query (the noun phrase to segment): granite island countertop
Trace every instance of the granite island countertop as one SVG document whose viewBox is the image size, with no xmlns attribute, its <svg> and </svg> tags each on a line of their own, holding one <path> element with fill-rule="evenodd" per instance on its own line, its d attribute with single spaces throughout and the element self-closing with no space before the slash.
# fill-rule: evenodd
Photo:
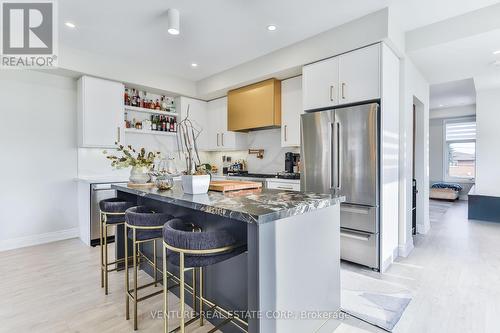
<svg viewBox="0 0 500 333">
<path fill-rule="evenodd" d="M 229 192 L 225 193 L 210 191 L 206 194 L 191 195 L 183 193 L 181 182 L 176 182 L 172 190 L 159 191 L 155 188 L 131 188 L 124 185 L 112 185 L 113 189 L 143 197 L 213 214 L 249 223 L 261 224 L 288 217 L 304 214 L 316 210 L 339 204 L 344 201 L 344 197 L 331 195 L 288 191 L 270 189 L 248 190 Z"/>
</svg>

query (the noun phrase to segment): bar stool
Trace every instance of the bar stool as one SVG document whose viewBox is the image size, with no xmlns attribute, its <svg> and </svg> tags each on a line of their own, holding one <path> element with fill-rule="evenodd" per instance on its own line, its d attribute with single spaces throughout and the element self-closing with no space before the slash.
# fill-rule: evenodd
<svg viewBox="0 0 500 333">
<path fill-rule="evenodd" d="M 168 281 L 169 277 L 168 268 L 169 263 L 179 267 L 180 293 L 180 326 L 170 332 L 180 331 L 184 333 L 186 326 L 199 319 L 200 326 L 204 325 L 204 304 L 210 305 L 210 310 L 219 311 L 228 318 L 208 332 L 213 332 L 229 322 L 233 321 L 243 331 L 248 331 L 248 323 L 207 299 L 203 295 L 203 268 L 229 259 L 246 251 L 246 244 L 237 243 L 236 239 L 226 230 L 201 231 L 193 232 L 193 223 L 187 223 L 177 218 L 169 221 L 163 226 L 163 277 L 164 299 L 164 332 L 168 333 Z M 199 275 L 199 288 L 193 288 L 193 307 L 197 315 L 186 322 L 185 317 L 185 279 L 184 274 L 188 269 Z M 196 306 L 196 300 L 199 300 L 199 306 Z M 196 296 L 196 289 L 200 291 Z"/>
<path fill-rule="evenodd" d="M 138 298 L 137 292 L 141 289 L 152 286 L 156 287 L 161 280 L 157 280 L 157 274 L 159 270 L 157 265 L 156 244 L 156 240 L 161 239 L 163 225 L 173 217 L 166 213 L 156 212 L 152 209 L 145 206 L 138 206 L 127 209 L 125 213 L 125 257 L 128 257 L 128 238 L 131 238 L 133 250 L 133 287 L 131 290 L 129 284 L 128 261 L 125 262 L 126 296 L 126 319 L 130 320 L 129 311 L 129 301 L 132 300 L 134 307 L 134 330 L 137 330 L 137 304 L 141 301 L 162 293 L 163 289 Z M 144 259 L 153 268 L 153 282 L 138 286 L 138 258 Z M 140 251 L 139 245 L 150 242 L 153 246 L 153 262 Z"/>
<path fill-rule="evenodd" d="M 101 265 L 101 288 L 105 288 L 105 294 L 108 295 L 108 273 L 116 270 L 119 268 L 109 269 L 107 267 L 114 264 L 116 265 L 125 261 L 126 256 L 122 259 L 115 260 L 114 262 L 108 262 L 107 243 L 108 231 L 108 227 L 123 225 L 125 222 L 125 211 L 129 208 L 135 205 L 135 203 L 126 201 L 118 198 L 110 198 L 99 201 L 100 211 L 100 243 Z"/>
</svg>

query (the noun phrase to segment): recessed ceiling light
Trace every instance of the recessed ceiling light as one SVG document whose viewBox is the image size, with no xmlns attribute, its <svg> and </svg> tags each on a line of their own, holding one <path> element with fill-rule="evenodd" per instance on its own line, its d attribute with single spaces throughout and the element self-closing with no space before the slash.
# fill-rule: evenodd
<svg viewBox="0 0 500 333">
<path fill-rule="evenodd" d="M 268 25 L 267 28 L 267 30 L 271 31 L 275 31 L 277 28 L 277 26 L 275 25 Z"/>
<path fill-rule="evenodd" d="M 70 28 L 72 28 L 72 29 L 76 27 L 76 25 L 74 23 L 70 22 L 65 22 L 65 25 Z"/>
<path fill-rule="evenodd" d="M 493 54 L 496 55 L 500 55 L 500 50 L 496 50 L 498 51 L 494 51 Z"/>
<path fill-rule="evenodd" d="M 440 104 L 439 107 L 444 107 L 446 105 Z"/>
<path fill-rule="evenodd" d="M 191 63 L 191 67 L 198 67 L 198 64 L 196 63 Z"/>
</svg>

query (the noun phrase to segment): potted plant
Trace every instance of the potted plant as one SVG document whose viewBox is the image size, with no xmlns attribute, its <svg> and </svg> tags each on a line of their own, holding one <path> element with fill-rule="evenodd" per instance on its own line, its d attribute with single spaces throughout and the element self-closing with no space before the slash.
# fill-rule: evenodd
<svg viewBox="0 0 500 333">
<path fill-rule="evenodd" d="M 129 179 L 132 184 L 147 184 L 151 179 L 149 172 L 154 163 L 155 159 L 157 158 L 162 154 L 159 152 L 146 152 L 145 148 L 141 148 L 138 152 L 130 145 L 126 147 L 122 145 L 117 145 L 117 152 L 121 153 L 121 156 L 109 155 L 107 151 L 102 152 L 106 155 L 107 159 L 111 160 L 111 166 L 117 169 L 131 167 L 131 171 Z"/>
<path fill-rule="evenodd" d="M 184 158 L 186 165 L 186 170 L 182 176 L 183 189 L 185 193 L 192 194 L 200 194 L 207 193 L 210 185 L 210 176 L 201 164 L 198 150 L 197 141 L 202 131 L 202 130 L 195 127 L 195 126 L 189 117 L 189 112 L 190 106 L 188 105 L 186 117 L 178 123 L 177 143 L 178 147 L 179 157 Z"/>
</svg>

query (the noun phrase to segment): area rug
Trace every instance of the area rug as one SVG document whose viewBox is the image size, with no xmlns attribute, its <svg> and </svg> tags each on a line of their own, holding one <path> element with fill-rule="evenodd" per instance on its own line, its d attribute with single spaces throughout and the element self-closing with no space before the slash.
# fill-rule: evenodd
<svg viewBox="0 0 500 333">
<path fill-rule="evenodd" d="M 412 299 L 412 296 L 408 289 L 398 284 L 371 277 L 366 274 L 356 272 L 342 267 L 341 272 L 341 308 L 345 313 L 390 332 L 400 319 L 406 308 Z"/>
<path fill-rule="evenodd" d="M 429 219 L 431 223 L 435 223 L 440 222 L 441 219 L 446 212 L 453 204 L 453 202 L 442 201 L 436 200 L 429 200 Z"/>
</svg>

